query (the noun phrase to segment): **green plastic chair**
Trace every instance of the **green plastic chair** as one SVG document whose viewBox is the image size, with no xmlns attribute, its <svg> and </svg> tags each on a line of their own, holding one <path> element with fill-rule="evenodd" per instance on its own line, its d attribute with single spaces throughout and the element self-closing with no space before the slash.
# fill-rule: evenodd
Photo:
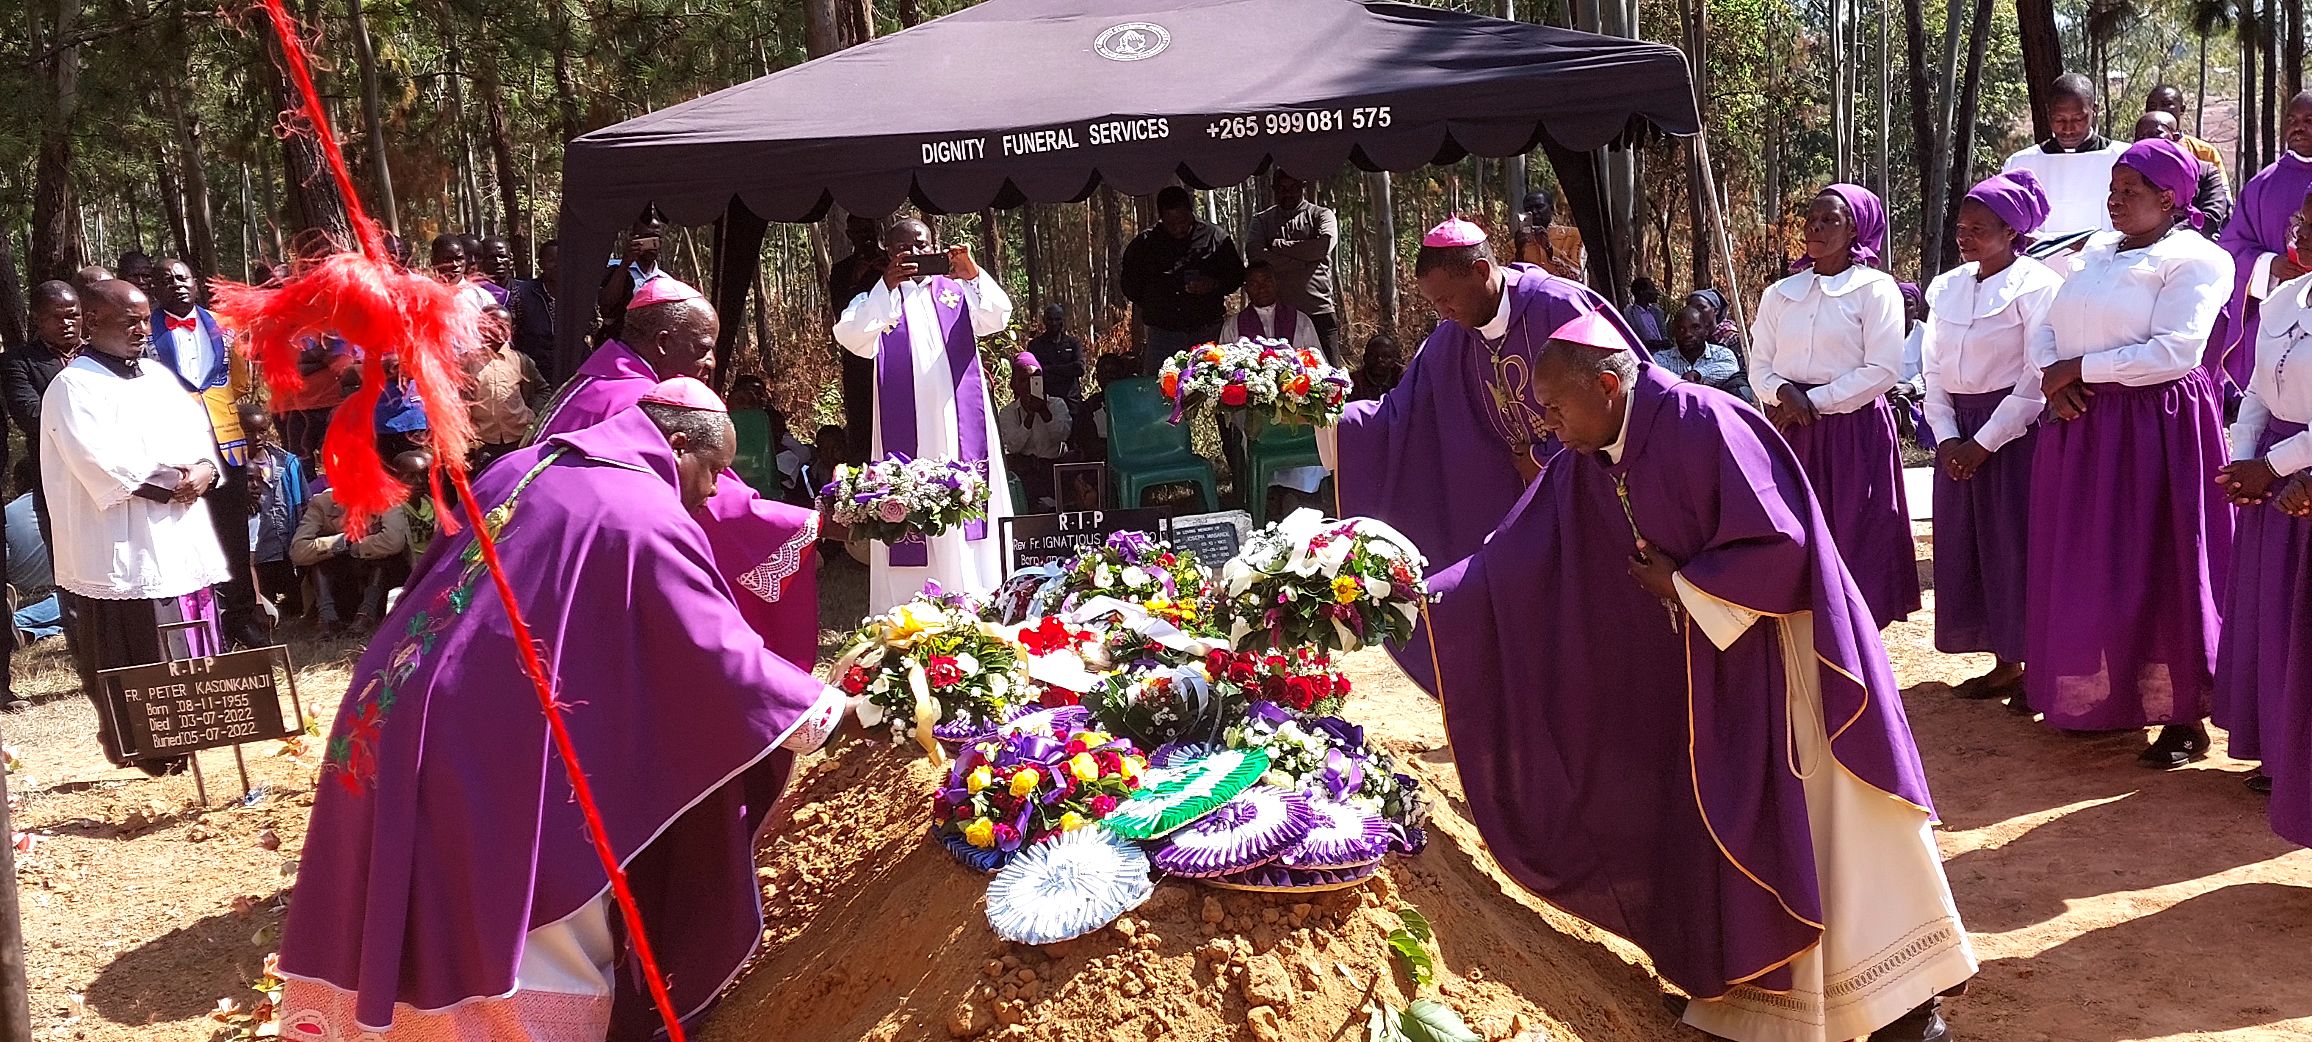
<svg viewBox="0 0 2312 1042">
<path fill-rule="evenodd" d="M 1038 508 L 1033 504 L 1028 504 L 1023 482 L 1019 474 L 1007 470 L 1007 482 L 1014 514 L 1025 514 L 1035 512 Z"/>
<path fill-rule="evenodd" d="M 1251 494 L 1247 496 L 1252 525 L 1257 528 L 1267 523 L 1268 491 L 1274 476 L 1285 469 L 1322 465 L 1314 435 L 1315 427 L 1303 424 L 1268 424 L 1255 436 L 1248 439 L 1247 452 Z"/>
<path fill-rule="evenodd" d="M 1206 511 L 1217 510 L 1217 480 L 1211 463 L 1193 453 L 1188 426 L 1168 423 L 1172 408 L 1163 396 L 1157 378 L 1141 377 L 1118 381 L 1106 389 L 1109 424 L 1108 461 L 1120 508 L 1138 508 L 1146 491 L 1165 484 L 1184 483 L 1196 485 Z"/>
<path fill-rule="evenodd" d="M 779 490 L 775 450 L 768 413 L 758 410 L 733 410 L 730 415 L 736 431 L 737 448 L 732 467 L 739 477 L 761 494 L 775 499 Z"/>
</svg>

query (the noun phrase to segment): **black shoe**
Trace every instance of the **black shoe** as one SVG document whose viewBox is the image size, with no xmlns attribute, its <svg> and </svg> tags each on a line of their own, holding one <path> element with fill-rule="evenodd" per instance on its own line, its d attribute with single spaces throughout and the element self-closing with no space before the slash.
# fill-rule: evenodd
<svg viewBox="0 0 2312 1042">
<path fill-rule="evenodd" d="M 1988 674 L 1968 679 L 1952 689 L 1952 694 L 1961 700 L 1982 701 L 1998 697 L 1999 691 L 1988 683 Z"/>
<path fill-rule="evenodd" d="M 1869 1033 L 1870 1042 L 1953 1042 L 1955 1035 L 1940 1014 L 1941 999 L 1937 996 L 1889 1024 Z"/>
<path fill-rule="evenodd" d="M 2178 768 L 2206 757 L 2210 743 L 2203 726 L 2196 724 L 2171 724 L 2163 727 L 2157 739 L 2139 755 L 2139 762 L 2152 769 L 2168 770 Z"/>
<path fill-rule="evenodd" d="M 2269 797 L 2273 791 L 2273 780 L 2259 769 L 2244 780 L 2245 787 L 2256 794 Z"/>
</svg>

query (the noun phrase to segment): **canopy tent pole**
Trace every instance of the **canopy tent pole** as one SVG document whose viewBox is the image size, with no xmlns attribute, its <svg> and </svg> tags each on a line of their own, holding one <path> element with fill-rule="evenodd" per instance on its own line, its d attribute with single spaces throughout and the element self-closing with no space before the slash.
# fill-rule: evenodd
<svg viewBox="0 0 2312 1042">
<path fill-rule="evenodd" d="M 732 198 L 724 215 L 713 226 L 713 265 L 712 302 L 720 323 L 714 350 L 714 386 L 719 393 L 728 389 L 732 370 L 731 357 L 744 322 L 748 293 L 755 284 L 768 222 L 754 215 L 737 197 Z"/>
<path fill-rule="evenodd" d="M 1694 146 L 1701 169 L 1704 191 L 1727 281 L 1725 297 L 1733 312 L 1737 333 L 1734 348 L 1746 371 L 1748 364 L 1745 335 L 1748 326 L 1743 294 L 1740 289 L 1729 229 L 1719 201 L 1718 189 L 1707 145 L 1707 128 L 1696 132 Z"/>
</svg>

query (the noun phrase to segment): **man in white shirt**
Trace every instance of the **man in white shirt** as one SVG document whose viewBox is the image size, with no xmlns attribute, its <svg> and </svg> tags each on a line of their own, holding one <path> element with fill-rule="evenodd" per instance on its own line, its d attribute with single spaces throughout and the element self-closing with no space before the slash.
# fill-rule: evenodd
<svg viewBox="0 0 2312 1042">
<path fill-rule="evenodd" d="M 848 304 L 832 333 L 848 352 L 875 360 L 875 411 L 870 460 L 901 452 L 911 458 L 957 460 L 979 468 L 990 489 L 986 518 L 931 537 L 872 547 L 867 611 L 879 614 L 912 597 L 930 579 L 951 591 L 991 591 L 1001 577 L 1001 556 L 996 533 L 999 519 L 1012 513 L 1006 472 L 976 339 L 1001 333 L 1008 324 L 1013 304 L 997 280 L 984 274 L 964 246 L 937 248 L 926 223 L 908 218 L 892 225 L 883 238 L 889 260 L 879 281 Z"/>
<path fill-rule="evenodd" d="M 2110 190 L 2111 168 L 2127 144 L 2113 141 L 2096 132 L 2099 105 L 2093 83 L 2083 75 L 2069 72 L 2055 79 L 2047 109 L 2052 136 L 2007 158 L 2003 171 L 2030 170 L 2042 184 L 2050 203 L 2050 214 L 2040 233 L 2041 239 L 2057 239 L 2080 232 L 2106 231 L 2112 228 L 2104 206 Z"/>
<path fill-rule="evenodd" d="M 74 654 L 84 691 L 98 706 L 99 740 L 107 757 L 120 766 L 132 763 L 117 736 L 97 672 L 219 650 L 211 586 L 227 579 L 228 567 L 203 498 L 222 474 L 206 411 L 161 364 L 143 358 L 150 338 L 152 310 L 143 292 L 118 280 L 95 284 L 86 295 L 85 350 L 60 373 L 43 397 L 40 458 L 57 541 L 53 551 L 56 581 L 67 604 Z M 183 757 L 136 760 L 133 765 L 155 775 L 183 770 Z M 204 627 L 164 633 L 163 624 L 204 621 Z"/>
<path fill-rule="evenodd" d="M 1066 402 L 1047 397 L 1041 363 L 1033 354 L 1022 351 L 1013 361 L 1010 377 L 1014 400 L 1000 409 L 997 418 L 1006 467 L 1019 474 L 1030 505 L 1042 509 L 1056 502 L 1053 490 L 1054 464 L 1065 455 L 1072 426 L 1072 415 Z"/>
</svg>

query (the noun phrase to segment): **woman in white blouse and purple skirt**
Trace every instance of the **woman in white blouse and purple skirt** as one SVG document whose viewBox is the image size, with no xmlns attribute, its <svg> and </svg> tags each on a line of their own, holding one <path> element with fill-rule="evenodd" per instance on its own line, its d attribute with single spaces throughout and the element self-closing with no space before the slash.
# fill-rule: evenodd
<svg viewBox="0 0 2312 1042">
<path fill-rule="evenodd" d="M 2020 253 L 2049 212 L 2049 201 L 2032 172 L 2020 170 L 1987 178 L 1970 191 L 1959 208 L 1956 239 L 1963 264 L 1933 280 L 1926 293 L 1929 309 L 1922 349 L 1926 421 L 1935 443 L 1934 530 L 1935 644 L 1943 653 L 1993 653 L 1994 669 L 1959 685 L 1955 693 L 1970 700 L 2009 697 L 2022 707 L 2028 521 L 2036 427 L 2045 404 L 2026 346 L 2030 333 L 2044 323 L 2063 279 L 2045 265 Z"/>
<path fill-rule="evenodd" d="M 2105 732 L 2163 725 L 2158 739 L 2139 756 L 2147 766 L 2168 769 L 2203 758 L 2221 618 L 2219 585 L 2229 573 L 2234 510 L 2210 479 L 2226 458 L 2220 395 L 2198 364 L 2232 282 L 2231 257 L 2196 231 L 2203 218 L 2193 207 L 2200 162 L 2174 141 L 2137 141 L 2113 167 L 2107 208 L 2116 232 L 2100 233 L 2080 253 L 2044 324 L 2031 336 L 2031 353 L 2053 418 L 2039 433 L 2030 519 L 2026 642 L 2028 704 L 2057 729 Z"/>
<path fill-rule="evenodd" d="M 1906 334 L 1903 301 L 1895 279 L 1875 267 L 1887 231 L 1883 205 L 1875 194 L 1852 184 L 1834 184 L 1815 197 L 1808 210 L 1805 256 L 1793 266 L 1796 272 L 1766 290 L 1752 329 L 1751 385 L 1768 417 L 1788 441 L 1818 497 L 1842 557 L 1881 629 L 1920 607 L 1921 597 L 1893 415 L 1884 395 L 1900 378 Z"/>
<path fill-rule="evenodd" d="M 2219 472 L 2216 482 L 2240 509 L 2214 696 L 2214 719 L 2228 732 L 2231 757 L 2264 762 L 2249 786 L 2273 796 L 2269 817 L 2274 831 L 2293 842 L 2312 847 L 2312 519 L 2283 512 L 2280 492 L 2290 483 L 2312 479 L 2312 339 L 2312 274 L 2283 283 L 2263 299 L 2250 384 L 2231 432 L 2231 463 Z M 2308 197 L 2292 224 L 2291 252 L 2312 257 L 2312 197 Z"/>
</svg>

